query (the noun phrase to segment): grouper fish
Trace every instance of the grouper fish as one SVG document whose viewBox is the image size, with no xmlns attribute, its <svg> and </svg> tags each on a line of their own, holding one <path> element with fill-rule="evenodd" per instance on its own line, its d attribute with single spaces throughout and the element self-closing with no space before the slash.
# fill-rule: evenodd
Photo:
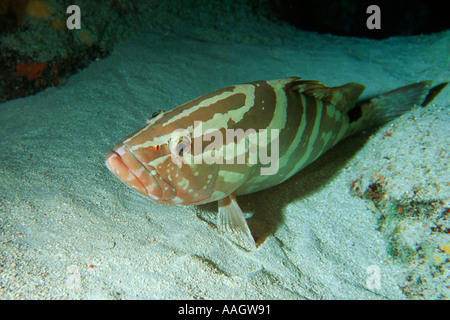
<svg viewBox="0 0 450 320">
<path fill-rule="evenodd" d="M 256 246 L 243 213 L 238 204 L 236 196 L 256 192 L 281 183 L 304 168 L 343 139 L 363 129 L 388 122 L 418 105 L 425 106 L 446 86 L 446 82 L 432 88 L 432 81 L 421 81 L 360 102 L 359 98 L 366 86 L 353 82 L 335 87 L 328 87 L 317 81 L 301 80 L 298 76 L 283 79 L 253 82 L 230 86 L 207 94 L 169 111 L 156 111 L 148 120 L 146 125 L 120 142 L 106 156 L 106 165 L 114 175 L 141 194 L 160 204 L 167 205 L 194 205 L 218 201 L 218 229 L 236 244 L 247 250 L 254 250 Z"/>
</svg>

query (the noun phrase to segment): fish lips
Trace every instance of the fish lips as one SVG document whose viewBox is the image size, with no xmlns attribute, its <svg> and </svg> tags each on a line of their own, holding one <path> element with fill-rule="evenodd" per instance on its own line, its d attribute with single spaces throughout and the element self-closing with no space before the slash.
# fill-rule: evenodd
<svg viewBox="0 0 450 320">
<path fill-rule="evenodd" d="M 155 201 L 164 201 L 164 200 L 172 197 L 175 192 L 172 186 L 171 186 L 161 178 L 154 167 L 146 165 L 139 161 L 126 145 L 119 143 L 106 156 L 105 163 L 109 170 L 117 177 L 125 183 L 140 193 Z"/>
</svg>

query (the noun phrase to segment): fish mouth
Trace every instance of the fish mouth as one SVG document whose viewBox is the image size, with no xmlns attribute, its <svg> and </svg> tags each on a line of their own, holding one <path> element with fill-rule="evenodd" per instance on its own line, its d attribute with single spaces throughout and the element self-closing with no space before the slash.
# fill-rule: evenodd
<svg viewBox="0 0 450 320">
<path fill-rule="evenodd" d="M 114 149 L 107 154 L 105 162 L 109 170 L 118 178 L 123 182 L 145 196 L 146 196 L 156 201 L 163 199 L 163 190 L 157 178 L 158 174 L 154 168 L 150 166 L 144 166 L 129 149 L 129 148 L 122 143 L 120 143 L 114 147 Z"/>
</svg>

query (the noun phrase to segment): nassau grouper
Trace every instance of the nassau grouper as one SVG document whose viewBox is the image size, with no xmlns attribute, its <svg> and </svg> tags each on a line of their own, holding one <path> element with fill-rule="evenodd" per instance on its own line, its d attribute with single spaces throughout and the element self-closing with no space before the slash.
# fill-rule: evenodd
<svg viewBox="0 0 450 320">
<path fill-rule="evenodd" d="M 193 205 L 218 201 L 218 228 L 231 240 L 246 250 L 254 250 L 256 245 L 243 214 L 236 200 L 236 196 L 251 193 L 277 185 L 294 175 L 344 138 L 362 129 L 383 124 L 408 111 L 415 105 L 427 105 L 448 83 L 443 83 L 432 88 L 432 81 L 421 81 L 363 101 L 358 100 L 365 87 L 358 83 L 349 83 L 336 87 L 328 87 L 317 81 L 301 80 L 297 76 L 284 79 L 252 82 L 228 87 L 207 94 L 170 111 L 157 111 L 149 119 L 146 126 L 127 137 L 106 155 L 106 165 L 115 176 L 143 195 L 160 204 L 171 205 Z"/>
</svg>

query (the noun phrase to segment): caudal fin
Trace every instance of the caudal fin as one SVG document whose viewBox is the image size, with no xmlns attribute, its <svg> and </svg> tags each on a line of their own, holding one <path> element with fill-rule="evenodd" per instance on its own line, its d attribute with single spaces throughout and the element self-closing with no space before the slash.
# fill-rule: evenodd
<svg viewBox="0 0 450 320">
<path fill-rule="evenodd" d="M 449 82 L 442 83 L 432 88 L 432 81 L 422 81 L 417 83 L 402 87 L 371 99 L 359 102 L 347 113 L 350 118 L 350 128 L 348 136 L 362 129 L 383 124 L 388 122 L 410 110 L 416 105 L 421 106 L 425 106 L 431 102 L 442 90 Z"/>
<path fill-rule="evenodd" d="M 422 103 L 421 106 L 426 106 L 443 90 L 448 83 L 449 82 L 445 82 L 435 86 L 430 89 L 429 92 Z"/>
</svg>

